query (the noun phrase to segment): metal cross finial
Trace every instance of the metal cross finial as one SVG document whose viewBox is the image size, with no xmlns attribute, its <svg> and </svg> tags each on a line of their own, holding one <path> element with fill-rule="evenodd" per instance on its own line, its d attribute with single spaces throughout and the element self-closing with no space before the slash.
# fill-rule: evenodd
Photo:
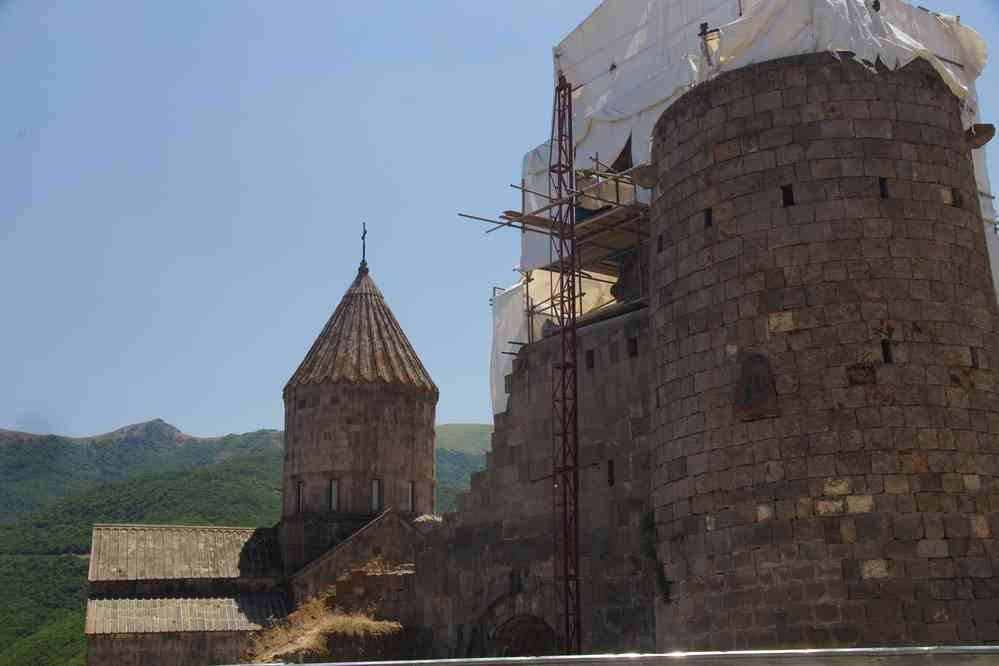
<svg viewBox="0 0 999 666">
<path fill-rule="evenodd" d="M 367 234 L 366 223 L 362 222 L 362 232 L 361 236 L 362 244 L 362 260 L 359 267 L 359 276 L 368 274 L 368 268 L 366 260 L 366 238 Z"/>
</svg>

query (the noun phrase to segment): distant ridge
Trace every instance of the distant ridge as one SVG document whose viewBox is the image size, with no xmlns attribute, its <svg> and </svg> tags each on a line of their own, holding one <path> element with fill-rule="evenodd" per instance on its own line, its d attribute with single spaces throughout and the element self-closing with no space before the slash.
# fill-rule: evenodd
<svg viewBox="0 0 999 666">
<path fill-rule="evenodd" d="M 282 447 L 282 433 L 272 430 L 210 438 L 199 438 L 188 435 L 161 419 L 125 426 L 101 435 L 75 438 L 0 430 L 0 525 L 25 513 L 38 510 L 62 498 L 81 493 L 103 484 L 123 480 L 139 474 L 197 470 L 232 458 L 271 450 L 280 451 Z"/>
<path fill-rule="evenodd" d="M 49 433 L 33 433 L 0 428 L 0 444 L 11 441 L 21 441 L 56 437 L 62 440 L 78 442 L 93 442 L 116 441 L 126 439 L 138 439 L 171 437 L 178 441 L 182 440 L 203 441 L 219 441 L 227 437 L 240 436 L 235 433 L 216 436 L 197 436 L 186 433 L 161 418 L 155 418 L 148 421 L 123 426 L 103 434 L 74 437 Z M 277 433 L 281 431 L 265 428 L 253 432 L 266 432 Z"/>
</svg>

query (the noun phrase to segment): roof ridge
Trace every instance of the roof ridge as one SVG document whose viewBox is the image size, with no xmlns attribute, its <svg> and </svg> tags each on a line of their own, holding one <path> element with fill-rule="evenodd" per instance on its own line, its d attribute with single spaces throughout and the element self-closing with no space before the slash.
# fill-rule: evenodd
<svg viewBox="0 0 999 666">
<path fill-rule="evenodd" d="M 179 594 L 172 596 L 147 596 L 131 594 L 127 595 L 102 595 L 89 597 L 87 601 L 155 601 L 194 600 L 200 601 L 227 600 L 238 597 L 259 596 L 275 596 L 286 598 L 286 594 L 278 589 L 270 590 L 236 590 L 229 594 L 209 596 L 200 596 L 196 594 Z"/>
<path fill-rule="evenodd" d="M 243 531 L 274 530 L 273 526 L 248 527 L 234 526 L 204 525 L 168 524 L 118 523 L 93 523 L 93 529 L 104 528 L 119 528 L 166 529 L 212 529 L 216 530 Z"/>
</svg>

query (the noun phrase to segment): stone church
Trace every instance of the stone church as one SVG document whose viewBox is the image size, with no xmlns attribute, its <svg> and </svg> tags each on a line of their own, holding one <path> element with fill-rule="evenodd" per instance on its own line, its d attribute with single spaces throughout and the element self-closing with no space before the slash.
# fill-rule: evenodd
<svg viewBox="0 0 999 666">
<path fill-rule="evenodd" d="M 334 583 L 345 553 L 355 561 L 376 557 L 412 562 L 418 533 L 409 521 L 417 515 L 434 513 L 434 425 L 438 390 L 370 276 L 366 261 L 362 261 L 357 276 L 284 390 L 286 422 L 282 517 L 277 527 L 252 529 L 158 525 L 94 525 L 86 624 L 89 663 L 97 664 L 196 664 L 235 663 L 242 660 L 252 632 L 287 614 L 298 601 Z"/>
<path fill-rule="evenodd" d="M 895 68 L 822 47 L 814 51 L 766 59 L 722 71 L 677 95 L 643 131 L 651 137 L 649 202 L 629 205 L 638 214 L 630 250 L 596 258 L 615 274 L 615 302 L 580 316 L 577 330 L 581 635 L 585 652 L 973 644 L 999 643 L 999 311 L 975 160 L 994 130 L 978 124 L 948 77 L 955 71 L 918 56 Z M 456 512 L 432 521 L 419 518 L 434 511 L 434 415 L 438 392 L 362 263 L 357 277 L 284 391 L 286 443 L 282 519 L 273 529 L 98 525 L 94 529 L 86 628 L 91 663 L 237 663 L 251 632 L 342 579 L 371 557 L 414 566 L 394 587 L 384 613 L 421 633 L 420 650 L 406 656 L 449 657 L 550 654 L 558 650 L 559 607 L 553 581 L 552 385 L 560 358 L 559 336 L 531 338 L 514 353 L 485 471 L 476 473 Z M 578 222 L 577 233 L 613 243 L 599 210 Z M 959 34 L 961 25 L 909 7 L 925 28 Z M 781 4 L 718 2 L 727 12 L 760 11 Z M 962 50 L 965 71 L 977 76 L 985 61 Z M 895 20 L 908 5 L 892 1 L 876 21 Z M 807 3 L 782 3 L 790 13 Z"/>
</svg>

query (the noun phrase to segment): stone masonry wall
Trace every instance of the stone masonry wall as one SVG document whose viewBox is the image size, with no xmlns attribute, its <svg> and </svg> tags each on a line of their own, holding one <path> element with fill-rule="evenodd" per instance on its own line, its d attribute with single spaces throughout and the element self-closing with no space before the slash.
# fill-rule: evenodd
<svg viewBox="0 0 999 666">
<path fill-rule="evenodd" d="M 413 515 L 433 512 L 435 507 L 434 444 L 436 395 L 385 385 L 327 384 L 297 388 L 285 398 L 286 417 L 282 520 L 280 531 L 286 573 L 294 572 L 320 555 L 387 508 Z M 372 479 L 381 479 L 382 497 L 380 510 L 372 510 Z M 338 480 L 338 511 L 330 511 L 330 482 Z M 405 507 L 409 482 L 414 484 L 414 507 Z M 304 494 L 299 506 L 299 482 Z"/>
<path fill-rule="evenodd" d="M 251 647 L 251 632 L 187 632 L 181 633 L 129 634 L 117 635 L 113 634 L 87 635 L 87 663 L 95 666 L 110 664 L 118 666 L 197 666 L 213 664 L 238 663 L 244 661 L 246 651 Z"/>
<path fill-rule="evenodd" d="M 656 606 L 659 649 L 978 643 L 999 642 L 999 479 L 997 475 L 999 416 L 994 369 L 999 362 L 996 308 L 969 148 L 964 141 L 958 101 L 928 64 L 919 60 L 899 71 L 873 73 L 850 59 L 824 54 L 770 62 L 726 74 L 689 92 L 663 115 L 655 129 L 653 155 L 660 176 L 653 207 L 652 300 L 657 368 L 654 489 L 659 554 L 670 582 L 670 600 Z"/>
<path fill-rule="evenodd" d="M 299 570 L 288 582 L 295 605 L 299 606 L 309 599 L 327 591 L 342 578 L 349 575 L 355 569 L 380 565 L 394 569 L 404 564 L 411 566 L 415 561 L 417 551 L 422 545 L 424 536 L 395 512 L 389 511 L 369 523 L 320 557 Z"/>
<path fill-rule="evenodd" d="M 459 512 L 445 515 L 445 525 L 427 536 L 427 544 L 417 559 L 417 598 L 422 604 L 420 624 L 433 631 L 441 657 L 496 655 L 502 627 L 533 615 L 554 630 L 560 629 L 551 583 L 553 542 L 551 373 L 559 348 L 557 339 L 547 339 L 522 348 L 508 377 L 510 397 L 508 411 L 495 416 L 495 432 L 485 471 L 474 474 L 470 493 L 459 497 Z M 640 547 L 642 515 L 649 510 L 649 373 L 652 367 L 647 308 L 579 329 L 579 418 L 581 465 L 580 498 L 583 646 L 589 652 L 653 649 L 653 600 L 655 587 L 653 559 L 643 557 Z M 536 621 L 523 621 L 523 626 L 542 626 Z"/>
</svg>

